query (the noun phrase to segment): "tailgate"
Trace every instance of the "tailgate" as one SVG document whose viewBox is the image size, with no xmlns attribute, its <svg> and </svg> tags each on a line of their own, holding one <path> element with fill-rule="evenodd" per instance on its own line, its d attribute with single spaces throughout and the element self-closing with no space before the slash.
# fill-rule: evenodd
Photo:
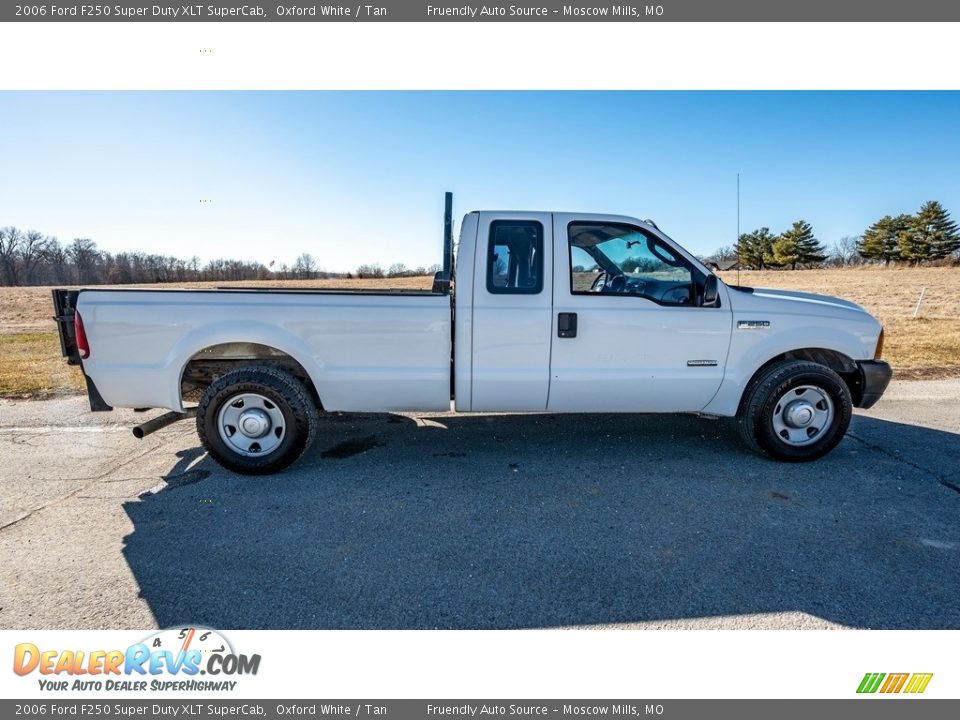
<svg viewBox="0 0 960 720">
<path fill-rule="evenodd" d="M 52 294 L 55 314 L 54 319 L 57 325 L 62 355 L 66 357 L 68 364 L 80 366 L 87 388 L 88 399 L 92 411 L 109 411 L 113 408 L 105 402 L 96 386 L 83 369 L 80 355 L 76 341 L 76 332 L 74 321 L 77 301 L 80 291 L 75 290 L 53 289 Z"/>
<path fill-rule="evenodd" d="M 80 358 L 76 343 L 74 316 L 76 309 L 76 304 L 79 292 L 75 290 L 53 289 L 52 293 L 54 309 L 54 320 L 56 321 L 59 335 L 62 355 L 68 358 L 68 364 L 75 365 L 80 365 Z"/>
</svg>

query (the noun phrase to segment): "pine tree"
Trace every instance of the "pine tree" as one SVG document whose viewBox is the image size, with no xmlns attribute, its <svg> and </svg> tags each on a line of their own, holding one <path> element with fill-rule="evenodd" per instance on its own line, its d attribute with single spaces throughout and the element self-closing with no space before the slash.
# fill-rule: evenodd
<svg viewBox="0 0 960 720">
<path fill-rule="evenodd" d="M 805 221 L 800 220 L 794 223 L 793 231 L 798 233 L 797 241 L 798 253 L 800 257 L 799 262 L 807 265 L 818 264 L 822 262 L 826 259 L 828 252 L 824 246 L 815 236 L 811 225 Z"/>
<path fill-rule="evenodd" d="M 790 265 L 792 269 L 796 269 L 796 265 L 799 260 L 797 244 L 795 239 L 789 232 L 781 234 L 773 243 L 772 248 L 772 264 L 783 266 Z"/>
<path fill-rule="evenodd" d="M 737 254 L 737 258 L 742 266 L 752 269 L 755 267 L 754 262 L 756 258 L 753 251 L 753 233 L 742 233 L 737 239 L 737 244 L 736 248 Z"/>
<path fill-rule="evenodd" d="M 813 234 L 812 226 L 804 220 L 798 220 L 773 243 L 773 256 L 776 263 L 784 265 L 789 265 L 795 270 L 798 264 L 810 264 L 822 262 L 826 257 L 826 250 L 822 244 Z"/>
<path fill-rule="evenodd" d="M 772 255 L 772 249 L 774 238 L 769 229 L 765 227 L 743 234 L 739 237 L 736 250 L 740 262 L 749 268 L 761 270 L 768 264 Z"/>
<path fill-rule="evenodd" d="M 950 219 L 950 215 L 938 201 L 929 201 L 921 207 L 909 227 L 911 238 L 909 244 L 911 248 L 916 248 L 921 252 L 915 253 L 915 259 L 918 263 L 924 260 L 934 260 L 948 257 L 960 247 L 960 235 L 957 224 Z M 919 254 L 924 253 L 925 257 Z"/>
<path fill-rule="evenodd" d="M 753 237 L 754 233 L 743 233 L 738 238 L 735 248 L 738 260 L 743 267 L 753 269 L 756 267 Z"/>
<path fill-rule="evenodd" d="M 874 223 L 866 230 L 858 246 L 858 253 L 866 259 L 881 260 L 888 265 L 892 261 L 900 258 L 900 237 L 909 227 L 913 217 L 904 214 L 893 217 L 887 215 Z"/>
</svg>

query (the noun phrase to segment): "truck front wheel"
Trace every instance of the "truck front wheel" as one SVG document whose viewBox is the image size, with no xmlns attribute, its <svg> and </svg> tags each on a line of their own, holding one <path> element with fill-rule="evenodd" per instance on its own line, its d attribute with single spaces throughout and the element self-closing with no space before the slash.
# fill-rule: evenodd
<svg viewBox="0 0 960 720">
<path fill-rule="evenodd" d="M 197 411 L 197 431 L 203 446 L 220 465 L 239 473 L 256 475 L 276 472 L 288 466 L 303 454 L 314 438 L 319 420 L 316 407 L 306 388 L 295 378 L 282 370 L 263 366 L 247 366 L 228 373 L 209 386 L 199 404 Z"/>
<path fill-rule="evenodd" d="M 814 362 L 799 360 L 786 360 L 775 363 L 760 373 L 749 385 L 741 402 L 737 417 L 739 436 L 750 449 L 782 461 L 795 462 L 810 461 L 824 456 L 838 444 L 846 432 L 852 416 L 852 399 L 847 385 L 839 375 L 829 368 Z"/>
</svg>

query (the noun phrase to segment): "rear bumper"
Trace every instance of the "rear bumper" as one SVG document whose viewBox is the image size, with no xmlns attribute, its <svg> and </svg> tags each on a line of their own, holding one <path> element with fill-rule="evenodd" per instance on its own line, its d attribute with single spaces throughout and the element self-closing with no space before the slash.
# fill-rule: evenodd
<svg viewBox="0 0 960 720">
<path fill-rule="evenodd" d="M 867 409 L 873 406 L 881 397 L 885 391 L 892 377 L 892 370 L 888 362 L 877 360 L 864 360 L 857 363 L 861 378 L 861 392 L 856 407 Z"/>
</svg>

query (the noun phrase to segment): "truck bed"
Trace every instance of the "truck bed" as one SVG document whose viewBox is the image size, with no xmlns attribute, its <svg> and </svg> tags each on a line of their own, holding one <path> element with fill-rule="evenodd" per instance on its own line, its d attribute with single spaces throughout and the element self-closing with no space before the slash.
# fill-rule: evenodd
<svg viewBox="0 0 960 720">
<path fill-rule="evenodd" d="M 269 348 L 296 361 L 313 382 L 324 408 L 333 411 L 396 410 L 448 410 L 450 398 L 451 320 L 450 295 L 428 291 L 305 288 L 111 289 L 53 291 L 65 354 L 70 354 L 72 341 L 66 329 L 74 306 L 83 319 L 91 356 L 81 361 L 84 370 L 106 404 L 113 407 L 158 407 L 181 410 L 181 379 L 188 363 L 226 345 L 249 344 Z"/>
</svg>

